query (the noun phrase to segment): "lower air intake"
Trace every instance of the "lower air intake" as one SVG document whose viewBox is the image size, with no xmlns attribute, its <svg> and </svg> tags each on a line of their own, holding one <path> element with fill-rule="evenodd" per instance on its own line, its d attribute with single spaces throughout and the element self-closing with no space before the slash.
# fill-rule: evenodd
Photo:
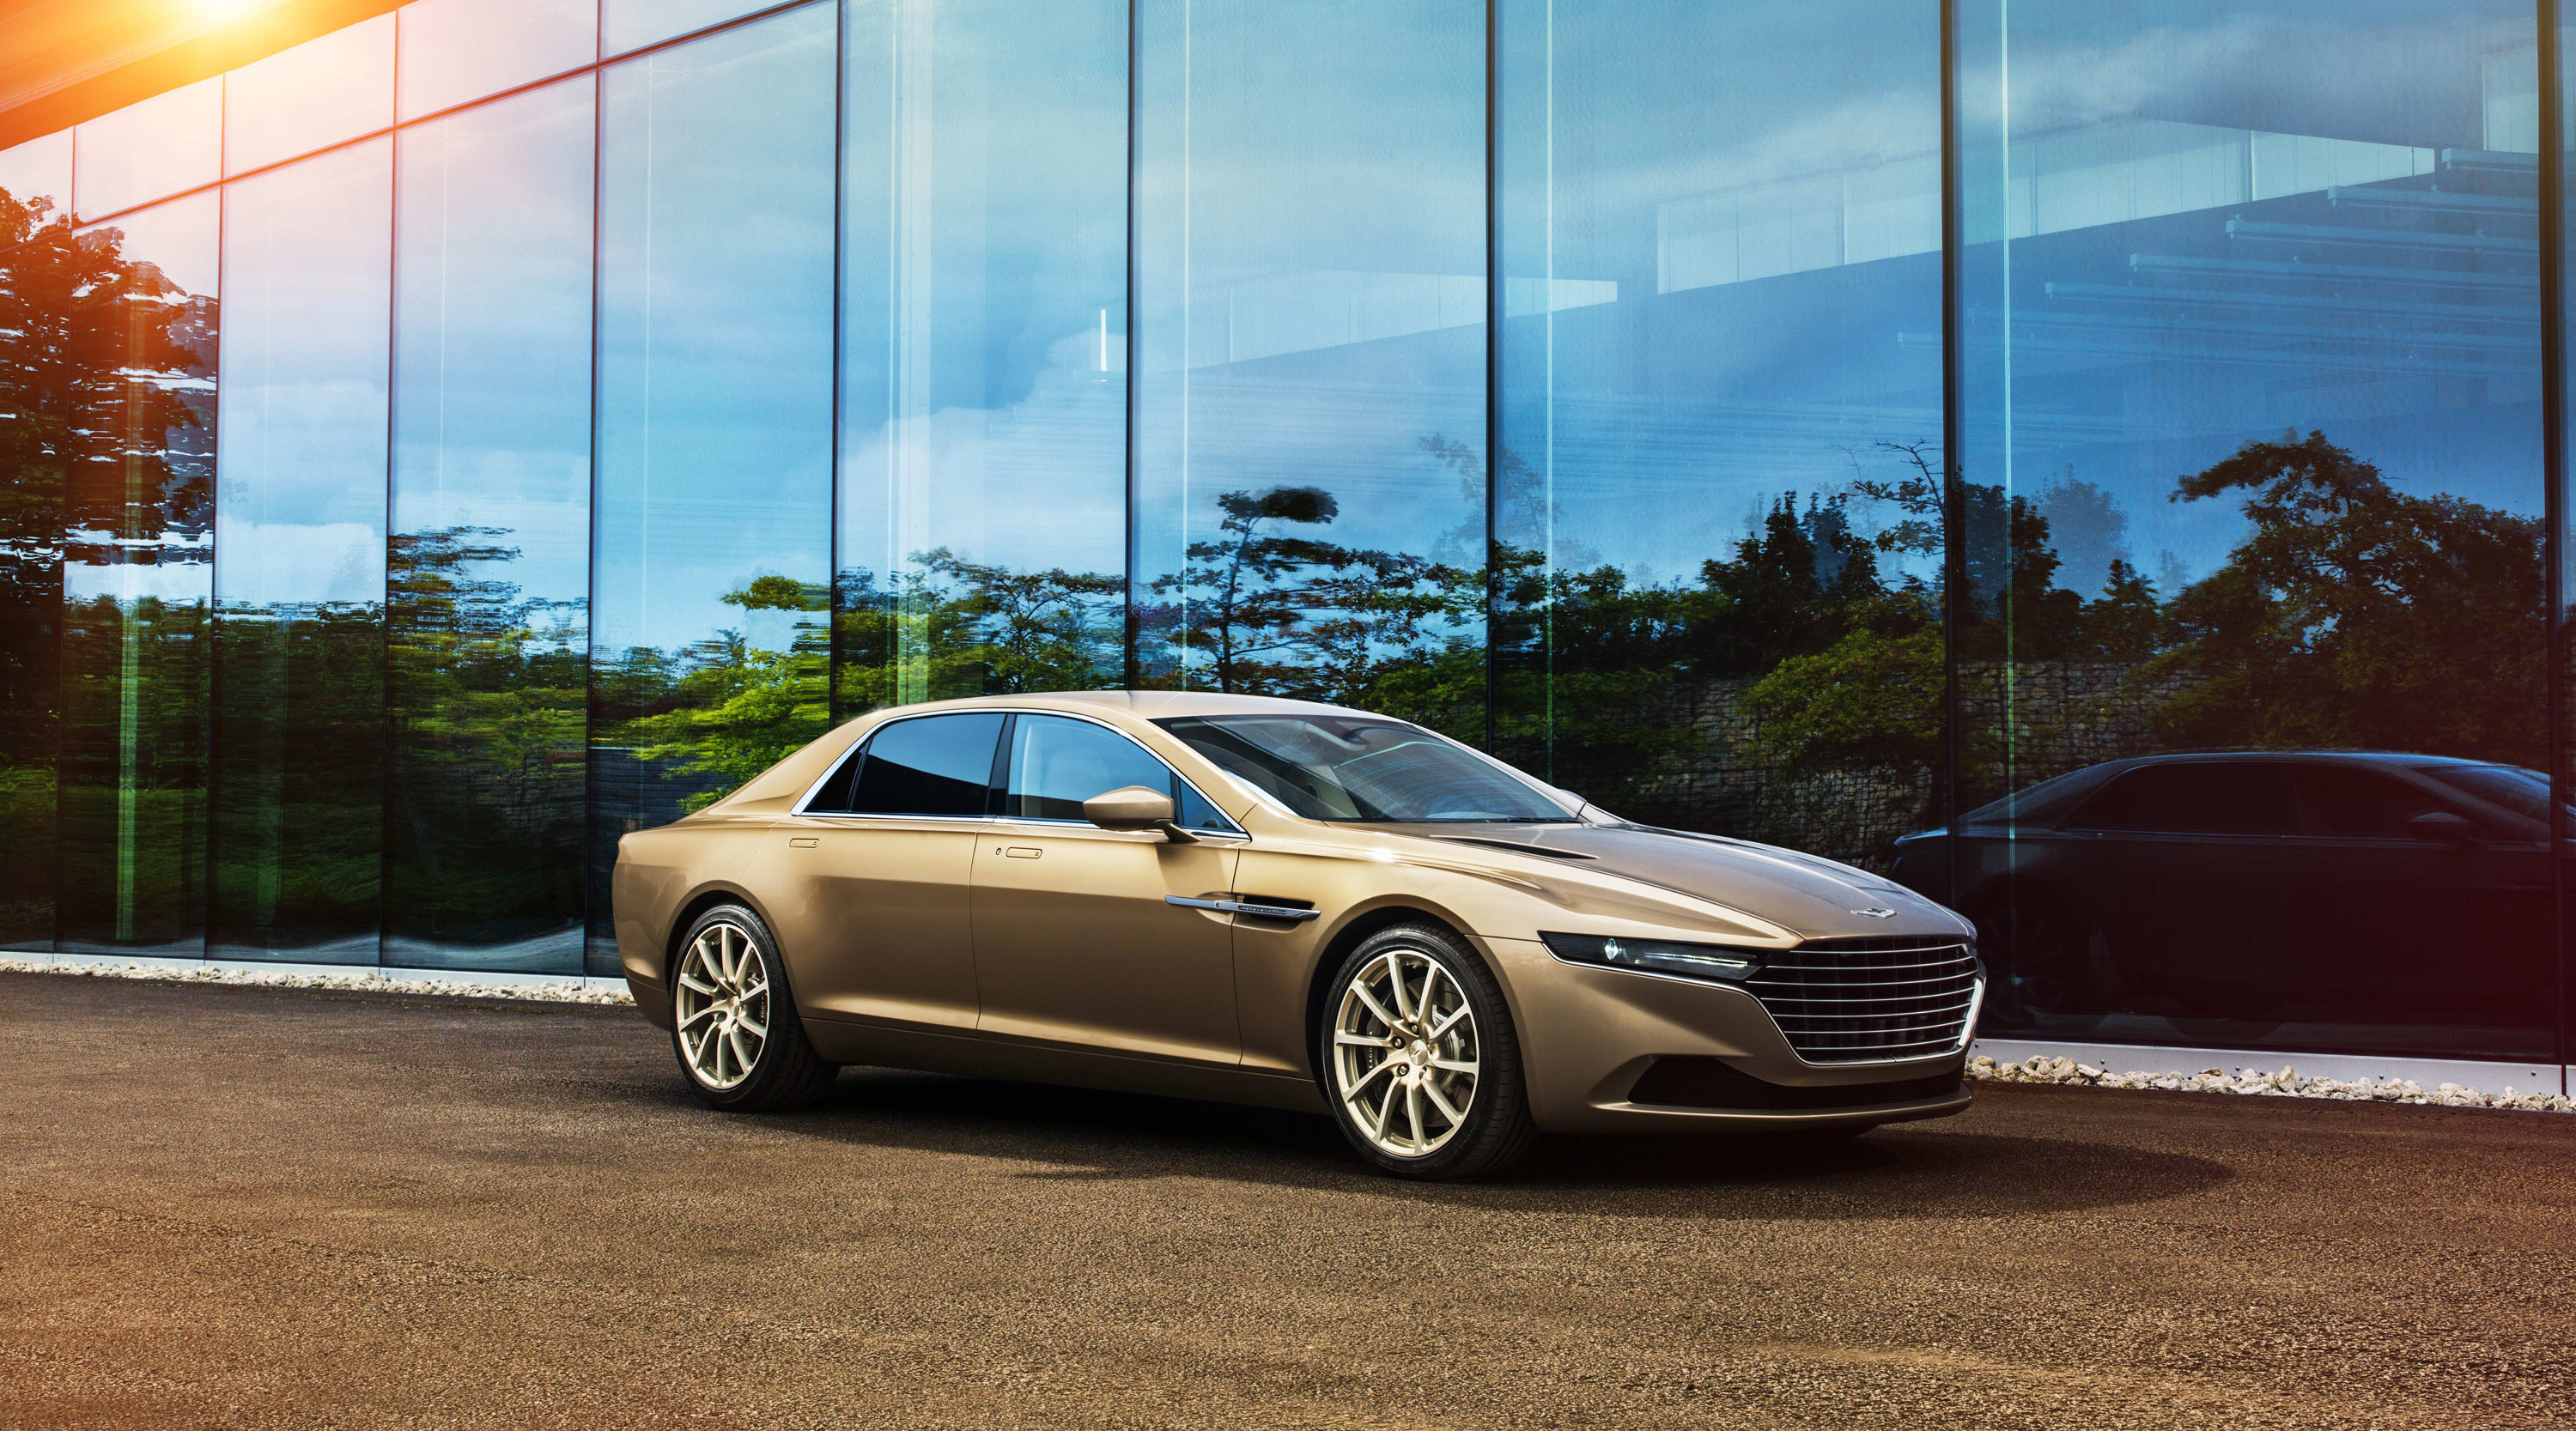
<svg viewBox="0 0 2576 1431">
<path fill-rule="evenodd" d="M 1690 1056 L 1658 1058 L 1631 1089 L 1630 1103 L 1747 1111 L 1794 1111 L 1886 1106 L 1951 1096 L 1961 1087 L 1961 1069 L 1955 1064 L 1937 1075 L 1897 1081 L 1809 1087 L 1775 1084 L 1740 1071 L 1719 1058 Z"/>
</svg>

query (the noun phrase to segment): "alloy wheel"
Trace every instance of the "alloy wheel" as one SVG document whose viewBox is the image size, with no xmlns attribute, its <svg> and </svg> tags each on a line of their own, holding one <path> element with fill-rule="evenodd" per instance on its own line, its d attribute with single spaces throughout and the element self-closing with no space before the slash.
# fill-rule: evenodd
<svg viewBox="0 0 2576 1431">
<path fill-rule="evenodd" d="M 682 958 L 675 989 L 677 1032 L 684 1060 L 695 1078 L 711 1090 L 726 1090 L 743 1083 L 757 1064 L 768 1037 L 770 1017 L 769 974 L 760 949 L 747 930 L 731 923 L 719 922 L 702 929 Z"/>
<path fill-rule="evenodd" d="M 1436 959 L 1418 949 L 1389 948 L 1355 972 L 1342 993 L 1333 1028 L 1333 1066 L 1337 1093 L 1358 1131 L 1383 1153 L 1402 1158 L 1421 1158 L 1445 1146 L 1463 1127 L 1475 1100 L 1480 1063 L 1477 1027 L 1464 988 Z"/>
</svg>

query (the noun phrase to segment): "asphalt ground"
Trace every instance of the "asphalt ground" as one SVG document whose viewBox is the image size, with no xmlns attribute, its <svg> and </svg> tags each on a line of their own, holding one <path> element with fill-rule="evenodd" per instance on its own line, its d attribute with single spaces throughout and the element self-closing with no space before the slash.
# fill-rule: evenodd
<svg viewBox="0 0 2576 1431">
<path fill-rule="evenodd" d="M 2565 1427 L 2576 1423 L 2576 1117 L 2093 1089 L 1989 1087 L 1969 1114 L 1836 1146 L 1709 1141 L 1558 1145 L 1503 1182 L 1413 1187 L 1364 1175 L 1319 1118 L 868 1069 L 845 1072 L 829 1107 L 776 1119 L 715 1115 L 685 1094 L 663 1036 L 625 1010 L 0 975 L 0 1039 L 13 1067 L 0 1098 L 0 1427 L 1977 1427 Z"/>
</svg>

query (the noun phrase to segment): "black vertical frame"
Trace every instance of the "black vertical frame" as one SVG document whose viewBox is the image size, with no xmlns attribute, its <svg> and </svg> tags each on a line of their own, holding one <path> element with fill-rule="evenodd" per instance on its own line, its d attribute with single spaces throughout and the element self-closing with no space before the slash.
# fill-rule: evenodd
<svg viewBox="0 0 2576 1431">
<path fill-rule="evenodd" d="M 1962 202 L 1957 113 L 1958 0 L 1941 0 L 1938 67 L 1941 210 L 1941 491 L 1942 569 L 1940 622 L 1943 646 L 1941 768 L 1935 775 L 1938 810 L 1944 829 L 1955 828 L 1958 810 L 1961 707 L 1958 652 L 1960 603 L 1967 598 L 1961 444 L 1959 320 Z M 1942 876 L 1946 903 L 1956 903 L 1958 840 L 1943 840 L 1947 860 Z"/>
<path fill-rule="evenodd" d="M 1136 611 L 1136 585 L 1139 566 L 1139 524 L 1137 518 L 1137 429 L 1141 372 L 1137 315 L 1139 184 L 1139 0 L 1130 0 L 1127 8 L 1126 205 L 1123 408 L 1123 571 L 1121 613 L 1122 685 L 1131 691 L 1141 685 L 1140 635 Z"/>
<path fill-rule="evenodd" d="M 1486 0 L 1485 15 L 1484 153 L 1486 297 L 1484 513 L 1483 609 L 1485 632 L 1483 659 L 1483 746 L 1492 751 L 1498 734 L 1498 646 L 1502 604 L 1497 521 L 1500 484 L 1502 406 L 1501 367 L 1504 310 L 1499 223 L 1499 189 L 1500 181 L 1498 12 L 1503 0 Z"/>
<path fill-rule="evenodd" d="M 2545 632 L 2547 641 L 2545 705 L 2553 798 L 2550 802 L 2552 906 L 2556 980 L 2554 1056 L 2560 1067 L 2561 1092 L 2568 1091 L 2568 1066 L 2576 1049 L 2576 1008 L 2569 1003 L 2568 895 L 2569 758 L 2567 682 L 2569 678 L 2566 573 L 2568 546 L 2565 290 L 2564 174 L 2566 147 L 2560 0 L 2536 0 L 2539 178 L 2538 242 L 2544 493 Z"/>
</svg>

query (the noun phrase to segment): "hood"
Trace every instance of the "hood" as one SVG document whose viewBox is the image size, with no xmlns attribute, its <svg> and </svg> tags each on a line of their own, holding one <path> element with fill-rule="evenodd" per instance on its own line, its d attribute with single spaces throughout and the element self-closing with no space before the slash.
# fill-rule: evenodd
<svg viewBox="0 0 2576 1431">
<path fill-rule="evenodd" d="M 1742 911 L 1810 938 L 1886 935 L 1957 937 L 1969 931 L 1965 921 L 1939 904 L 1868 871 L 1791 850 L 1751 842 L 1634 825 L 1411 825 L 1388 828 L 1453 847 L 1519 852 L 1566 866 L 1624 877 Z"/>
</svg>

